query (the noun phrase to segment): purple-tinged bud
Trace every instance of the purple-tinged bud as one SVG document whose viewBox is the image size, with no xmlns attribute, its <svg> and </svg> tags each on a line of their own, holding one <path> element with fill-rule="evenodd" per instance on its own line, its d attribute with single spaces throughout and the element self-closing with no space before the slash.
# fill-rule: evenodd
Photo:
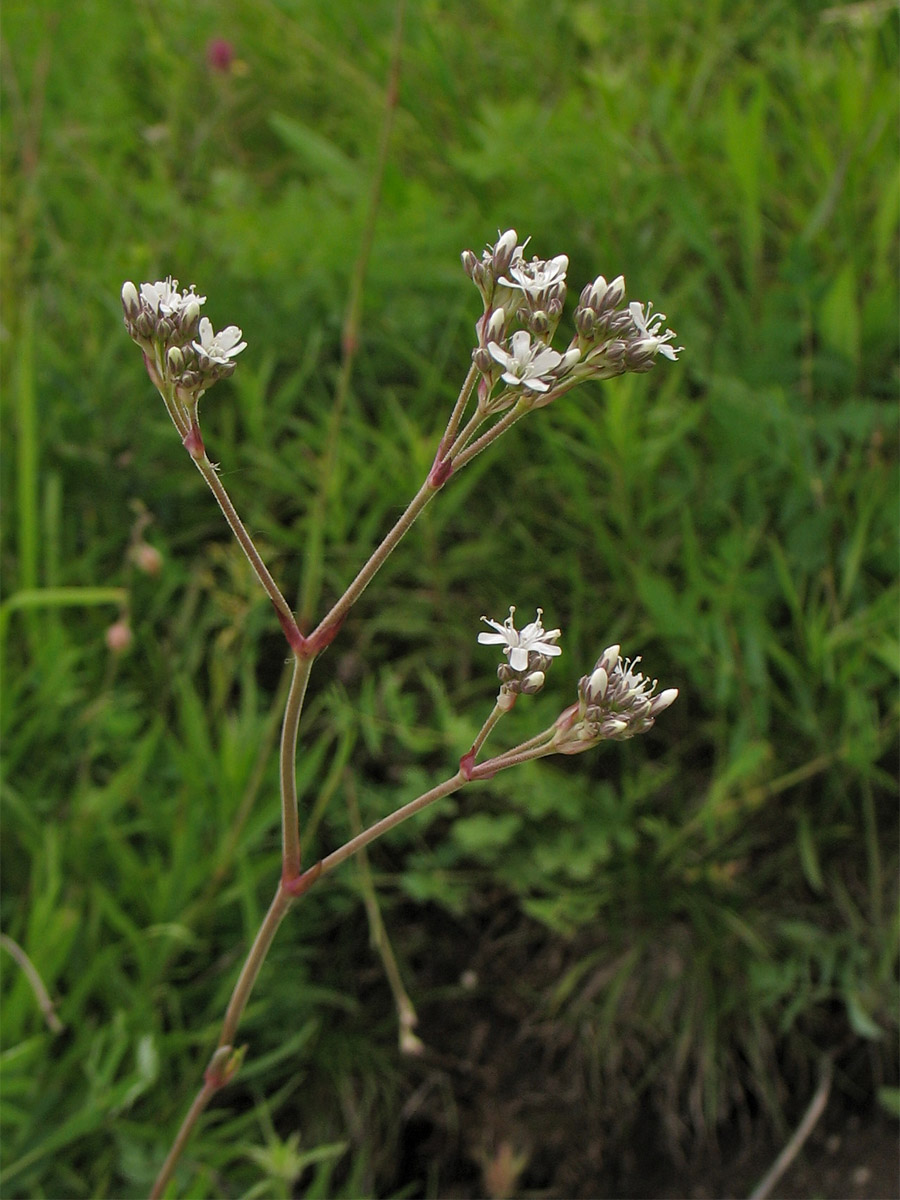
<svg viewBox="0 0 900 1200">
<path fill-rule="evenodd" d="M 208 42 L 206 50 L 206 58 L 208 66 L 213 70 L 224 73 L 230 70 L 234 59 L 234 48 L 232 43 L 223 37 L 215 37 Z"/>
<path fill-rule="evenodd" d="M 175 379 L 179 378 L 183 374 L 185 367 L 185 358 L 182 350 L 176 346 L 171 346 L 166 353 L 166 367 L 170 378 Z"/>
<path fill-rule="evenodd" d="M 583 337 L 587 339 L 591 338 L 595 330 L 596 324 L 596 316 L 592 309 L 588 307 L 580 307 L 575 310 L 574 317 L 574 322 L 577 332 Z"/>
<path fill-rule="evenodd" d="M 461 257 L 462 264 L 466 274 L 471 278 L 474 278 L 475 269 L 478 264 L 478 260 L 473 252 L 468 249 L 462 252 Z"/>
<path fill-rule="evenodd" d="M 602 700 L 605 696 L 608 685 L 608 672 L 602 667 L 597 667 L 588 679 L 584 689 L 585 699 L 589 704 L 595 704 Z"/>
<path fill-rule="evenodd" d="M 620 655 L 620 645 L 617 644 L 606 648 L 596 663 L 596 668 L 603 668 L 609 674 L 618 662 Z"/>
<path fill-rule="evenodd" d="M 505 274 L 513 260 L 518 242 L 517 233 L 513 228 L 503 233 L 493 248 L 492 257 L 492 267 L 495 279 Z"/>
<path fill-rule="evenodd" d="M 148 311 L 142 309 L 134 320 L 134 326 L 131 335 L 145 341 L 152 339 L 155 333 L 156 327 L 156 319 L 153 314 Z"/>
<path fill-rule="evenodd" d="M 505 310 L 501 308 L 496 308 L 490 311 L 486 321 L 481 322 L 483 332 L 479 332 L 481 344 L 485 346 L 492 342 L 502 342 L 508 320 Z"/>
<path fill-rule="evenodd" d="M 529 674 L 521 681 L 520 690 L 523 694 L 535 694 L 543 688 L 545 680 L 545 674 L 541 671 L 534 671 Z"/>
<path fill-rule="evenodd" d="M 138 291 L 132 282 L 128 281 L 122 286 L 122 303 L 125 314 L 130 320 L 134 320 L 138 315 L 140 311 L 140 303 Z"/>
<path fill-rule="evenodd" d="M 473 351 L 472 358 L 473 363 L 481 374 L 486 376 L 490 376 L 495 368 L 495 364 L 493 359 L 486 347 L 478 347 Z"/>
<path fill-rule="evenodd" d="M 614 279 L 609 284 L 602 302 L 602 308 L 606 310 L 614 308 L 619 305 L 625 295 L 625 280 L 623 275 L 619 275 Z"/>
<path fill-rule="evenodd" d="M 530 314 L 530 315 L 525 323 L 534 335 L 542 340 L 546 339 L 546 335 L 549 334 L 553 326 L 549 314 L 545 311 L 538 310 Z"/>
<path fill-rule="evenodd" d="M 183 334 L 188 337 L 195 336 L 200 317 L 201 306 L 197 300 L 193 299 L 186 303 L 178 315 L 178 323 Z"/>
</svg>

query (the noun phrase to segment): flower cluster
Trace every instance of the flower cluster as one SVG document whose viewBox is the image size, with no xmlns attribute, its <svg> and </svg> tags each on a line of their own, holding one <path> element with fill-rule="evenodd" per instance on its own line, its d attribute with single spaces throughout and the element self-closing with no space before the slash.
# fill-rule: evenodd
<svg viewBox="0 0 900 1200">
<path fill-rule="evenodd" d="M 546 672 L 553 657 L 559 656 L 563 651 L 555 644 L 561 635 L 560 629 L 544 630 L 542 623 L 543 609 L 537 609 L 536 619 L 519 631 L 514 627 L 515 606 L 510 606 L 508 617 L 502 623 L 485 617 L 481 619 L 496 632 L 483 632 L 478 635 L 478 643 L 502 645 L 508 662 L 500 665 L 497 673 L 502 685 L 501 692 L 508 695 L 537 693 L 543 686 Z"/>
<path fill-rule="evenodd" d="M 195 408 L 200 396 L 217 381 L 232 374 L 235 368 L 234 358 L 246 347 L 240 328 L 232 325 L 216 334 L 209 319 L 200 315 L 206 297 L 197 294 L 194 286 L 180 291 L 177 279 L 168 276 L 164 281 L 140 284 L 140 290 L 131 282 L 126 282 L 121 290 L 125 324 L 128 333 L 144 352 L 147 368 L 155 385 L 165 395 L 168 385 L 188 408 Z"/>
<path fill-rule="evenodd" d="M 672 704 L 678 695 L 678 689 L 670 688 L 656 695 L 657 680 L 648 680 L 636 668 L 641 659 L 621 660 L 619 645 L 613 645 L 603 652 L 590 675 L 582 677 L 578 686 L 578 701 L 558 717 L 553 743 L 558 752 L 566 754 L 579 753 L 604 740 L 623 740 L 650 730 L 658 715 Z"/>
<path fill-rule="evenodd" d="M 674 346 L 675 332 L 664 327 L 665 313 L 652 313 L 652 304 L 625 303 L 625 281 L 621 275 L 609 282 L 601 275 L 583 289 L 574 316 L 576 332 L 565 352 L 554 351 L 551 344 L 561 316 L 566 293 L 567 255 L 558 255 L 548 260 L 525 258 L 526 242 L 519 246 L 516 230 L 507 230 L 494 246 L 486 248 L 480 261 L 471 250 L 462 254 L 463 267 L 481 292 L 484 310 L 476 326 L 478 344 L 472 358 L 481 375 L 480 402 L 484 413 L 493 413 L 523 402 L 533 409 L 544 405 L 582 381 L 650 370 L 659 355 L 674 361 L 682 348 Z"/>
</svg>

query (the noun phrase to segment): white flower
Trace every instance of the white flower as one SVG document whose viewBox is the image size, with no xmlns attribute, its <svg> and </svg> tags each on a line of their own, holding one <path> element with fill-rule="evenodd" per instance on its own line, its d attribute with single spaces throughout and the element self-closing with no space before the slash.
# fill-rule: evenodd
<svg viewBox="0 0 900 1200">
<path fill-rule="evenodd" d="M 541 295 L 550 287 L 564 283 L 568 264 L 568 256 L 559 255 L 550 260 L 541 260 L 536 257 L 527 263 L 522 257 L 515 258 L 509 268 L 510 279 L 505 277 L 500 280 L 501 284 L 521 290 L 525 294 L 536 297 Z"/>
<path fill-rule="evenodd" d="M 520 631 L 516 630 L 514 624 L 515 607 L 511 605 L 508 618 L 502 623 L 484 617 L 480 618 L 495 630 L 495 633 L 481 632 L 477 639 L 480 644 L 492 644 L 503 645 L 511 668 L 518 671 L 525 670 L 528 666 L 530 653 L 535 653 L 554 658 L 562 653 L 561 648 L 554 644 L 561 634 L 561 629 L 545 631 L 541 623 L 542 609 L 538 608 L 535 621 L 527 625 Z"/>
<path fill-rule="evenodd" d="M 628 308 L 638 334 L 636 342 L 632 343 L 633 349 L 642 347 L 653 352 L 658 352 L 674 362 L 684 347 L 675 347 L 665 344 L 675 339 L 676 333 L 670 329 L 666 329 L 662 335 L 659 331 L 666 318 L 665 313 L 656 312 L 651 317 L 652 303 L 647 303 L 645 315 L 643 306 L 638 302 L 631 302 Z"/>
<path fill-rule="evenodd" d="M 204 304 L 207 297 L 196 295 L 193 285 L 183 292 L 179 290 L 178 281 L 170 276 L 166 280 L 153 283 L 142 283 L 140 290 L 141 298 L 154 314 L 160 316 L 175 316 L 190 303 Z"/>
<path fill-rule="evenodd" d="M 235 326 L 229 326 L 218 333 L 214 333 L 212 323 L 204 316 L 200 321 L 199 328 L 200 341 L 192 343 L 194 349 L 214 363 L 225 365 L 245 348 L 248 343 L 240 341 L 242 330 Z"/>
<path fill-rule="evenodd" d="M 522 386 L 536 392 L 547 392 L 556 380 L 555 371 L 563 362 L 563 356 L 539 342 L 532 343 L 530 334 L 523 329 L 512 334 L 510 341 L 511 353 L 495 342 L 489 342 L 487 347 L 491 357 L 505 369 L 502 375 L 503 381 L 513 386 Z"/>
</svg>

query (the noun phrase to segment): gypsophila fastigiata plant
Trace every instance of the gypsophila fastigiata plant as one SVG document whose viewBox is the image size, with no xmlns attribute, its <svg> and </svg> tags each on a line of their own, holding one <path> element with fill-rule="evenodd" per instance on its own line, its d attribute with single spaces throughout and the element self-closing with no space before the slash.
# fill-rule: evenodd
<svg viewBox="0 0 900 1200">
<path fill-rule="evenodd" d="M 293 656 L 293 673 L 283 721 L 280 753 L 282 871 L 271 903 L 237 979 L 204 1080 L 159 1173 L 151 1196 L 161 1197 L 196 1122 L 214 1094 L 235 1077 L 247 1047 L 236 1048 L 234 1038 L 253 987 L 279 925 L 293 904 L 316 882 L 375 839 L 439 799 L 520 763 L 549 755 L 582 753 L 603 741 L 626 739 L 648 730 L 679 693 L 673 687 L 656 694 L 656 683 L 635 669 L 640 658 L 622 661 L 618 645 L 607 648 L 577 686 L 577 698 L 550 726 L 529 739 L 488 759 L 481 756 L 490 733 L 520 698 L 540 691 L 552 661 L 561 655 L 561 629 L 544 629 L 540 608 L 532 622 L 517 630 L 513 606 L 503 622 L 483 617 L 492 632 L 479 632 L 478 642 L 503 648 L 496 702 L 454 774 L 358 834 L 340 848 L 304 870 L 301 864 L 295 763 L 299 722 L 313 662 L 336 635 L 348 612 L 429 501 L 459 471 L 527 414 L 550 404 L 583 381 L 649 370 L 660 355 L 674 361 L 680 351 L 662 313 L 635 302 L 625 303 L 625 279 L 599 276 L 582 290 L 574 315 L 575 334 L 563 352 L 552 348 L 566 294 L 567 256 L 528 259 L 515 231 L 508 230 L 478 258 L 469 250 L 462 255 L 463 267 L 480 292 L 483 304 L 470 366 L 427 475 L 407 508 L 338 600 L 310 633 L 304 634 L 237 513 L 203 444 L 199 412 L 200 400 L 214 384 L 234 373 L 237 356 L 247 347 L 236 325 L 217 332 L 200 310 L 207 299 L 172 279 L 122 287 L 126 329 L 143 352 L 145 365 L 191 458 L 199 469 L 273 605 Z"/>
</svg>

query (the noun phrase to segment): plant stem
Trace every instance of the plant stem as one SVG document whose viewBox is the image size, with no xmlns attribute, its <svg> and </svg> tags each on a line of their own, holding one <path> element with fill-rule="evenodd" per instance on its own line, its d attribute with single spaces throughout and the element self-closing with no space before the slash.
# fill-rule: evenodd
<svg viewBox="0 0 900 1200">
<path fill-rule="evenodd" d="M 415 496 L 394 526 L 361 569 L 346 591 L 308 637 L 308 641 L 316 644 L 319 638 L 339 624 L 428 503 L 439 489 L 426 479 Z"/>
<path fill-rule="evenodd" d="M 260 970 L 279 926 L 295 898 L 280 882 L 268 911 L 261 924 L 244 964 L 228 1005 L 218 1041 L 219 1048 L 233 1044 L 234 1035 Z"/>
<path fill-rule="evenodd" d="M 441 439 L 436 456 L 437 461 L 443 459 L 447 454 L 456 437 L 456 432 L 474 386 L 478 373 L 474 362 L 470 367 L 459 393 L 458 397 L 444 433 Z"/>
<path fill-rule="evenodd" d="M 301 853 L 296 778 L 296 754 L 299 723 L 307 686 L 315 657 L 301 655 L 295 652 L 293 673 L 283 719 L 280 753 L 280 782 L 282 813 L 282 880 L 293 879 L 299 874 L 301 865 Z"/>
<path fill-rule="evenodd" d="M 250 535 L 243 524 L 226 490 L 204 450 L 197 456 L 191 455 L 197 467 L 216 499 L 230 527 L 277 612 L 286 631 L 297 628 L 291 609 L 264 563 Z"/>
<path fill-rule="evenodd" d="M 151 1190 L 149 1200 L 160 1200 L 197 1121 L 218 1089 L 213 1083 L 205 1080 L 183 1121 Z"/>
<path fill-rule="evenodd" d="M 340 475 L 336 468 L 340 429 L 359 346 L 363 291 L 369 265 L 394 119 L 398 103 L 405 8 L 405 0 L 399 0 L 396 7 L 389 73 L 385 89 L 384 110 L 374 168 L 368 194 L 365 220 L 359 249 L 353 266 L 341 334 L 341 361 L 329 417 L 325 449 L 318 466 L 319 482 L 306 526 L 307 531 L 298 614 L 304 628 L 311 621 L 320 599 L 325 530 L 331 497 L 340 489 Z"/>
<path fill-rule="evenodd" d="M 0 945 L 11 955 L 21 968 L 32 989 L 37 1003 L 51 1032 L 55 1034 L 63 1032 L 64 1026 L 57 1015 L 52 1001 L 39 973 L 30 958 L 19 944 L 5 934 L 0 934 Z"/>
<path fill-rule="evenodd" d="M 455 469 L 460 469 L 464 466 L 527 413 L 531 407 L 527 404 L 520 401 L 512 408 L 483 435 L 460 451 L 454 462 Z"/>
<path fill-rule="evenodd" d="M 494 707 L 474 740 L 467 757 L 470 757 L 473 763 L 475 758 L 483 746 L 492 730 L 502 717 L 509 710 L 496 703 Z"/>
<path fill-rule="evenodd" d="M 461 788 L 467 782 L 461 773 L 457 774 L 375 824 L 294 880 L 294 886 L 290 889 L 281 881 L 246 958 L 228 1004 L 217 1045 L 205 1075 L 204 1082 L 184 1120 L 155 1182 L 150 1200 L 158 1200 L 162 1195 L 198 1119 L 215 1093 L 229 1082 L 235 1070 L 223 1064 L 226 1058 L 231 1058 L 234 1037 L 255 983 L 281 922 L 296 899 L 311 887 L 321 875 L 329 872 L 365 845 L 436 800 Z"/>
<path fill-rule="evenodd" d="M 387 816 L 379 820 L 335 851 L 321 860 L 301 875 L 298 884 L 302 885 L 306 880 L 305 890 L 320 877 L 329 873 L 359 850 L 437 800 L 453 793 L 465 785 L 467 780 L 460 770 L 454 775 Z"/>
<path fill-rule="evenodd" d="M 529 748 L 530 743 L 523 743 L 523 745 L 471 767 L 470 777 L 473 781 L 490 778 L 499 771 L 513 766 L 558 752 L 556 748 L 550 743 Z"/>
</svg>

